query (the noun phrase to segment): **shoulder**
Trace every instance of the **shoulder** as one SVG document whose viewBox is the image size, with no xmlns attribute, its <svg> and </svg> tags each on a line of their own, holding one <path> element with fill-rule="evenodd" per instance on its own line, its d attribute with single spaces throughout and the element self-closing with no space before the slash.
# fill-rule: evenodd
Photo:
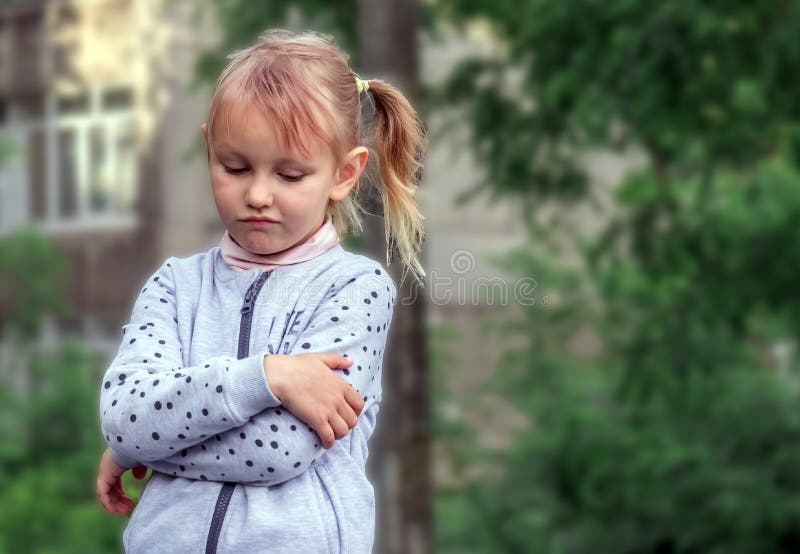
<svg viewBox="0 0 800 554">
<path fill-rule="evenodd" d="M 365 255 L 348 252 L 331 268 L 331 276 L 326 280 L 328 289 L 319 304 L 322 312 L 327 314 L 332 311 L 333 316 L 343 317 L 342 322 L 348 321 L 353 324 L 378 320 L 387 322 L 391 319 L 396 301 L 397 289 L 391 276 L 382 263 Z"/>
<path fill-rule="evenodd" d="M 351 291 L 358 294 L 365 293 L 365 298 L 388 294 L 393 301 L 397 292 L 397 288 L 391 275 L 382 263 L 366 255 L 352 252 L 342 249 L 340 254 L 334 261 L 329 270 L 333 289 L 340 291 Z"/>
<path fill-rule="evenodd" d="M 216 245 L 207 251 L 196 253 L 182 257 L 178 256 L 170 256 L 164 260 L 163 265 L 170 268 L 174 271 L 199 271 L 206 265 L 214 263 L 215 253 L 218 248 Z"/>
<path fill-rule="evenodd" d="M 169 256 L 163 259 L 153 271 L 148 280 L 151 281 L 159 282 L 163 285 L 189 282 L 200 280 L 207 267 L 214 262 L 213 248 L 208 251 L 197 253 L 185 256 Z"/>
</svg>

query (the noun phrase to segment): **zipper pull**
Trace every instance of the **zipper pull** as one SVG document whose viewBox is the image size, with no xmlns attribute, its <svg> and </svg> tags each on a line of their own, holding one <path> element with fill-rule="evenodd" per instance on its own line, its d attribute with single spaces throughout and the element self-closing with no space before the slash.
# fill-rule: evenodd
<svg viewBox="0 0 800 554">
<path fill-rule="evenodd" d="M 260 287 L 263 283 L 269 276 L 269 272 L 262 272 L 257 279 L 248 289 L 245 296 L 245 302 L 243 306 L 240 311 L 241 314 L 245 314 L 251 311 L 253 307 L 254 291 L 257 286 Z"/>
<path fill-rule="evenodd" d="M 253 291 L 254 285 L 251 285 L 246 292 L 244 300 L 244 304 L 240 311 L 243 314 L 249 312 L 252 308 L 252 301 Z"/>
<path fill-rule="evenodd" d="M 252 310 L 252 288 L 246 294 L 244 303 L 240 311 L 243 315 L 244 314 Z"/>
</svg>

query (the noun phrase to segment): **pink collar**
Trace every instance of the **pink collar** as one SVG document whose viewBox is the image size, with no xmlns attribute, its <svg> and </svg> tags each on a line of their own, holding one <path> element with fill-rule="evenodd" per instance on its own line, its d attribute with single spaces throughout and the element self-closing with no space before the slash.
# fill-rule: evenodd
<svg viewBox="0 0 800 554">
<path fill-rule="evenodd" d="M 257 267 L 261 268 L 262 272 L 271 270 L 279 266 L 288 265 L 309 260 L 326 251 L 339 243 L 339 237 L 330 215 L 326 217 L 326 221 L 318 231 L 302 243 L 278 253 L 263 255 L 251 253 L 243 248 L 233 240 L 227 229 L 224 232 L 219 244 L 223 258 L 234 271 L 241 272 Z"/>
</svg>

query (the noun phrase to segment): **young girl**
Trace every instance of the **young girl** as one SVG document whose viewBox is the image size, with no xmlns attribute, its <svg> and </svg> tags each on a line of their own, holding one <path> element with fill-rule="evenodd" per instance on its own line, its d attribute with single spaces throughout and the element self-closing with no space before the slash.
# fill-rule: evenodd
<svg viewBox="0 0 800 554">
<path fill-rule="evenodd" d="M 374 181 L 383 204 L 387 242 L 396 246 L 404 267 L 424 276 L 416 256 L 423 240 L 422 216 L 413 197 L 426 144 L 423 127 L 412 107 L 399 91 L 381 80 L 360 81 L 348 65 L 347 57 L 323 34 L 270 30 L 249 48 L 234 53 L 216 85 L 203 135 L 206 142 L 213 196 L 225 230 L 218 246 L 185 258 L 169 257 L 142 286 L 118 353 L 102 379 L 100 399 L 101 430 L 110 447 L 101 459 L 97 493 L 107 510 L 125 512 L 133 506 L 121 488 L 120 475 L 134 466 L 138 477 L 153 469 L 122 536 L 126 553 L 182 552 L 365 553 L 372 549 L 375 517 L 374 489 L 366 477 L 367 442 L 374 430 L 381 397 L 382 359 L 398 290 L 381 262 L 344 250 L 339 239 L 349 228 L 361 229 L 358 199 L 368 158 L 373 153 L 379 177 Z"/>
</svg>

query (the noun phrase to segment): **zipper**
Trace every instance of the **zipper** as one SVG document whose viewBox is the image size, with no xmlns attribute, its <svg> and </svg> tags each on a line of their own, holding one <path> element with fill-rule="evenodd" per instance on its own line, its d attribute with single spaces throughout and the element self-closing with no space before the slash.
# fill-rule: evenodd
<svg viewBox="0 0 800 554">
<path fill-rule="evenodd" d="M 241 318 L 237 358 L 242 359 L 248 356 L 253 312 L 255 302 L 264 283 L 271 276 L 271 271 L 267 272 L 262 272 L 246 292 L 243 305 L 240 310 Z M 206 545 L 206 554 L 215 554 L 223 521 L 237 482 L 224 482 L 217 499 L 213 514 Z"/>
</svg>

